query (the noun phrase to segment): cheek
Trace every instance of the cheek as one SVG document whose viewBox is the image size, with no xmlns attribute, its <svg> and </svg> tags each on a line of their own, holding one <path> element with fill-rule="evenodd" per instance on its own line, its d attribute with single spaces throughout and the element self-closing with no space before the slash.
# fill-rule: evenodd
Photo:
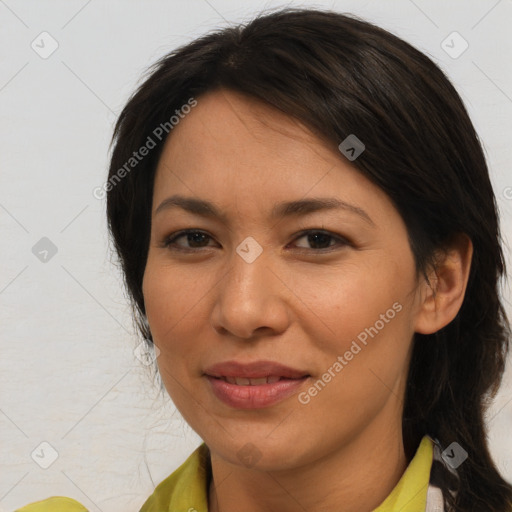
<svg viewBox="0 0 512 512">
<path fill-rule="evenodd" d="M 194 366 L 200 361 L 203 348 L 197 340 L 206 339 L 200 329 L 210 325 L 204 314 L 201 300 L 209 288 L 203 288 L 204 280 L 198 280 L 197 273 L 193 280 L 188 272 L 183 272 L 167 266 L 153 267 L 149 265 L 146 270 L 143 287 L 144 299 L 148 320 L 155 345 L 161 350 L 157 360 L 158 370 L 168 394 L 184 419 L 201 436 L 216 428 L 215 424 L 210 425 L 211 420 L 209 415 L 205 415 L 199 392 L 200 388 Z"/>
<path fill-rule="evenodd" d="M 201 300 L 209 288 L 205 288 L 203 280 L 198 281 L 197 274 L 193 280 L 188 272 L 181 272 L 173 268 L 153 266 L 149 264 L 146 269 L 143 284 L 143 290 L 146 313 L 155 345 L 159 348 L 160 354 L 157 360 L 157 364 L 164 383 L 171 397 L 179 391 L 179 383 L 188 387 L 190 365 L 200 360 L 201 350 L 200 343 L 191 343 L 190 340 L 199 340 L 205 335 L 198 330 L 203 326 L 209 324 L 201 306 Z"/>
<path fill-rule="evenodd" d="M 190 320 L 190 316 L 196 315 L 201 300 L 208 288 L 208 283 L 202 279 L 198 279 L 198 274 L 188 271 L 184 271 L 168 265 L 159 265 L 148 261 L 143 280 L 143 293 L 146 312 L 153 336 L 163 342 L 168 338 L 172 338 L 173 333 L 181 328 L 181 324 Z"/>
<path fill-rule="evenodd" d="M 337 374 L 341 376 L 331 388 L 330 398 L 337 400 L 346 406 L 360 399 L 378 404 L 394 391 L 397 386 L 402 385 L 407 373 L 407 361 L 413 333 L 411 329 L 411 306 L 408 301 L 409 283 L 405 270 L 400 279 L 395 268 L 377 264 L 360 272 L 346 273 L 337 285 L 328 289 L 328 299 L 317 305 L 324 324 L 330 327 L 327 338 L 315 338 L 322 343 L 316 346 L 322 352 L 324 365 L 321 371 L 328 371 L 341 355 L 342 359 Z"/>
<path fill-rule="evenodd" d="M 341 266 L 337 271 L 330 270 L 324 276 L 305 274 L 295 279 L 295 289 L 305 306 L 301 322 L 309 318 L 310 339 L 316 339 L 319 344 L 326 343 L 321 348 L 332 353 L 332 348 L 338 352 L 348 350 L 352 341 L 360 335 L 362 341 L 369 335 L 366 329 L 375 332 L 372 328 L 377 322 L 377 331 L 391 331 L 399 315 L 396 310 L 400 307 L 393 304 L 403 302 L 407 290 L 406 275 L 398 280 L 398 269 L 393 265 L 388 265 L 368 257 L 365 261 Z"/>
<path fill-rule="evenodd" d="M 197 328 L 204 320 L 199 318 L 200 300 L 206 291 L 200 287 L 190 279 L 189 273 L 181 272 L 163 265 L 157 266 L 148 259 L 143 282 L 143 291 L 146 313 L 154 342 L 160 351 L 157 361 L 158 369 L 167 392 L 187 421 L 192 413 L 191 406 L 194 402 L 191 398 L 190 392 L 194 387 L 190 381 L 190 364 L 200 359 L 200 348 L 197 343 L 190 343 L 190 339 L 198 337 Z"/>
<path fill-rule="evenodd" d="M 358 411 L 361 421 L 375 413 L 388 399 L 392 392 L 399 396 L 406 378 L 407 362 L 411 339 L 410 304 L 406 301 L 410 285 L 406 268 L 400 273 L 398 266 L 374 261 L 365 265 L 347 265 L 328 280 L 317 279 L 317 286 L 311 287 L 310 276 L 302 278 L 304 294 L 307 298 L 301 321 L 302 329 L 308 330 L 306 338 L 311 341 L 307 349 L 312 354 L 318 381 L 315 389 L 311 389 L 313 396 L 321 395 L 314 406 L 320 415 L 329 410 L 332 416 L 346 421 L 346 411 L 356 409 L 362 404 L 367 404 Z M 332 408 L 336 403 L 335 412 Z"/>
</svg>

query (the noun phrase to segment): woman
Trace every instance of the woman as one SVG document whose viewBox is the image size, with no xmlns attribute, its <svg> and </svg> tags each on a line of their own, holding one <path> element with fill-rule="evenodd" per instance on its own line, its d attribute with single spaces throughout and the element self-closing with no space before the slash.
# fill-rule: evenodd
<svg viewBox="0 0 512 512">
<path fill-rule="evenodd" d="M 109 226 L 123 269 L 141 335 L 153 344 L 162 381 L 182 415 L 204 441 L 182 466 L 159 485 L 140 511 L 254 512 L 265 510 L 342 510 L 346 512 L 447 511 L 503 512 L 512 510 L 512 487 L 499 475 L 487 445 L 483 412 L 500 385 L 511 331 L 497 289 L 505 270 L 496 205 L 482 148 L 461 99 L 441 70 L 426 56 L 387 31 L 353 17 L 312 9 L 286 9 L 257 17 L 248 26 L 223 29 L 200 38 L 162 58 L 122 111 L 115 129 L 109 177 L 105 187 Z M 86 510 L 72 499 L 52 498 L 19 510 Z"/>
</svg>

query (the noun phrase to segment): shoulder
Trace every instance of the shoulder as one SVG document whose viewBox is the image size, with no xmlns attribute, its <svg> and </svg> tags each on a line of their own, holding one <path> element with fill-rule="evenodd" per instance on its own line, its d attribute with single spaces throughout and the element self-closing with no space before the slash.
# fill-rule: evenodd
<svg viewBox="0 0 512 512">
<path fill-rule="evenodd" d="M 202 443 L 187 459 L 183 464 L 157 486 L 153 493 L 146 501 L 139 512 L 157 512 L 177 510 L 195 510 L 199 512 L 206 512 L 208 508 L 207 503 L 208 497 L 207 493 L 211 475 L 211 462 L 209 450 L 205 443 Z M 74 499 L 66 497 L 53 497 L 30 504 L 16 510 L 15 512 L 88 512 L 88 509 Z"/>
<path fill-rule="evenodd" d="M 89 512 L 82 504 L 71 498 L 65 497 L 51 497 L 44 500 L 32 503 L 17 509 L 15 512 Z"/>
</svg>

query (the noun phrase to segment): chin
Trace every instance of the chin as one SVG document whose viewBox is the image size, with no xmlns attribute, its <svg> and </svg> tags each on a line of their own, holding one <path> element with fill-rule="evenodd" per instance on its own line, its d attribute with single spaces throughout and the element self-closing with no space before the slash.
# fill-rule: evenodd
<svg viewBox="0 0 512 512">
<path fill-rule="evenodd" d="M 204 439 L 211 451 L 230 463 L 243 468 L 265 471 L 277 471 L 291 468 L 303 463 L 303 456 L 297 449 L 300 444 L 291 436 L 269 437 L 261 434 L 261 429 L 253 435 L 247 429 L 245 432 L 231 437 L 228 433 L 219 440 L 218 432 L 214 435 L 211 443 Z M 301 438 L 305 439 L 305 433 Z"/>
</svg>

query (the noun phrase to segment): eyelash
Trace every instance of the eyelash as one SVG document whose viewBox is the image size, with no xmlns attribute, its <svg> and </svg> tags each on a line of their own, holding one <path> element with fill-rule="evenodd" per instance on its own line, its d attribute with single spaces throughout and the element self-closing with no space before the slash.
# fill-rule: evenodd
<svg viewBox="0 0 512 512">
<path fill-rule="evenodd" d="M 183 248 L 173 244 L 180 238 L 189 234 L 200 233 L 211 239 L 213 238 L 207 233 L 203 231 L 194 229 L 187 229 L 176 232 L 170 235 L 165 238 L 161 246 L 163 248 L 189 253 L 194 252 L 198 252 L 209 247 L 191 248 Z M 338 245 L 339 247 L 352 245 L 346 238 L 345 238 L 330 232 L 323 229 L 308 229 L 300 232 L 294 239 L 295 241 L 309 234 L 322 234 L 338 241 Z M 318 253 L 327 253 L 337 249 L 335 244 L 326 248 L 318 249 L 299 248 L 299 251 L 312 251 Z"/>
</svg>

